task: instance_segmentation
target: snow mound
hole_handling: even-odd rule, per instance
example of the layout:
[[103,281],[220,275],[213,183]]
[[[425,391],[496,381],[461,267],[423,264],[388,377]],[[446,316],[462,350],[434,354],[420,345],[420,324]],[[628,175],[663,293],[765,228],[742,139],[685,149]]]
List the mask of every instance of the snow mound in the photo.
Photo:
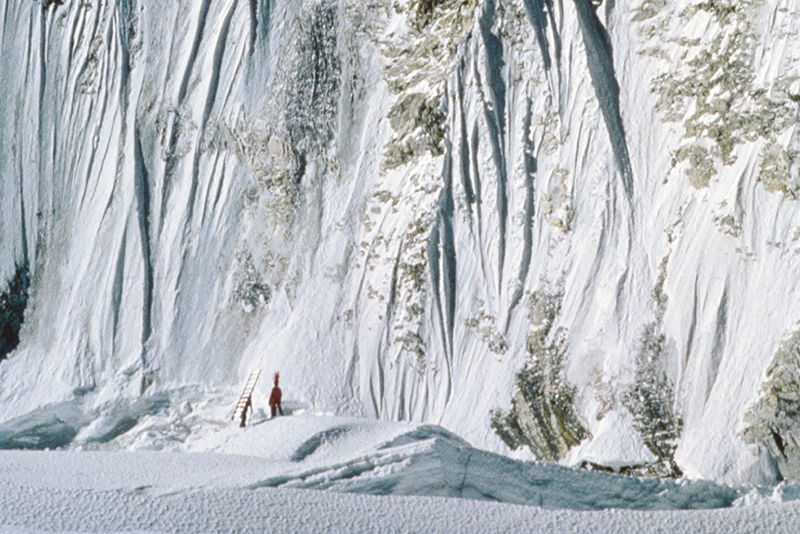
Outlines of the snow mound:
[[[248,487],[290,487],[324,489],[342,492],[381,495],[409,495],[459,497],[538,506],[552,509],[599,510],[608,508],[667,509],[713,508],[730,506],[741,494],[740,490],[705,481],[685,482],[630,477],[572,469],[548,463],[518,461],[472,447],[462,439],[437,425],[421,425],[408,430],[408,425],[396,426],[351,419],[302,417],[281,419],[249,430],[260,442],[268,441],[268,435],[291,436],[300,428],[307,429],[314,424],[327,423],[297,446],[287,447],[282,454],[288,459],[287,468],[279,475],[269,477]],[[383,431],[390,439],[378,444],[376,439]]]
[[[297,407],[294,415],[270,420],[257,413],[251,425],[240,429],[223,407],[185,398],[170,409],[146,413],[117,407],[107,414],[106,425],[84,425],[68,450],[46,451],[17,450],[0,452],[0,534],[40,531],[153,532],[488,532],[629,532],[632,526],[641,532],[796,532],[800,524],[800,486],[785,483],[775,488],[747,491],[704,481],[644,479],[528,461],[519,461],[474,448],[458,436],[439,426],[310,414]],[[90,436],[109,436],[107,428],[117,428],[113,414],[122,421],[136,414],[136,423],[114,439],[88,440]],[[56,408],[38,421],[52,420]],[[33,426],[28,425],[27,436],[36,438]],[[61,407],[60,416],[77,415]],[[49,426],[38,426],[48,436]]]
[[566,461],[567,465],[575,465],[585,462],[608,467],[618,472],[621,468],[640,465],[645,465],[657,459],[646,446],[638,432],[634,430],[632,417],[629,411],[623,410],[612,410],[599,423],[593,438],[587,440],[572,449],[567,456]]
[[[252,490],[260,488],[301,488],[376,495],[407,495],[467,498],[536,506],[553,509],[596,510],[619,508],[647,510],[720,508],[730,506],[747,492],[707,481],[680,481],[639,478],[574,469],[548,463],[517,460],[475,448],[460,437],[439,426],[309,414],[301,405],[290,409],[295,415],[269,420],[258,410],[246,429],[228,419],[228,409],[205,391],[173,391],[172,397],[144,398],[132,403],[112,403],[89,416],[76,405],[56,405],[36,411],[19,422],[15,434],[10,423],[0,430],[3,448],[38,448],[67,445],[84,453],[68,463],[70,471],[80,464],[81,476],[107,489],[106,464],[116,462],[116,455],[133,455],[122,479],[136,481],[128,489],[156,487],[173,492],[177,483],[159,478],[159,464],[166,462],[172,470],[194,471],[188,466],[194,463],[208,464],[213,477],[191,475],[182,477],[176,487],[181,490],[220,486]],[[35,461],[41,466],[54,462],[45,472],[58,472],[61,459],[58,455]],[[76,478],[67,472],[54,478],[60,483]]]

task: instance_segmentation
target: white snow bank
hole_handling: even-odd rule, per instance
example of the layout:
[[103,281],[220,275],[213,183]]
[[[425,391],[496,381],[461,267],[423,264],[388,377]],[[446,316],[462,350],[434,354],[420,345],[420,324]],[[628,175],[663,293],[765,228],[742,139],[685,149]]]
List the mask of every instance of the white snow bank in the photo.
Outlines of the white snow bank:
[[606,414],[599,423],[594,435],[569,451],[564,463],[568,465],[578,465],[584,461],[608,467],[618,472],[622,467],[645,465],[657,459],[645,445],[640,435],[633,427],[633,419],[629,411],[616,409]]
[[[711,508],[730,506],[745,491],[704,481],[678,483],[671,480],[644,479],[583,471],[545,463],[516,460],[474,448],[461,438],[439,426],[308,414],[305,407],[287,398],[287,411],[297,415],[269,420],[259,409],[244,430],[231,420],[225,393],[198,388],[183,388],[153,399],[141,399],[130,405],[107,405],[76,437],[71,447],[91,451],[146,451],[216,453],[261,459],[258,469],[248,463],[246,477],[233,476],[232,484],[243,488],[274,487],[312,488],[354,493],[461,497],[540,506],[556,509],[597,510],[609,508],[660,509]],[[85,418],[81,411],[70,424],[78,427]],[[20,429],[27,437],[39,427]],[[115,437],[111,429],[125,430]],[[148,485],[164,487],[163,481]]]
[[219,532],[224,531],[327,532],[507,532],[511,531],[624,532],[634,525],[641,532],[689,531],[796,532],[800,524],[800,488],[790,484],[750,491],[702,481],[643,479],[574,469],[540,462],[520,461],[473,448],[464,440],[440,426],[311,414],[304,405],[287,398],[287,416],[269,420],[259,409],[244,430],[231,420],[230,392],[185,387],[157,397],[92,406],[78,402],[47,406],[0,428],[2,445],[43,449],[63,438],[72,450],[9,450],[0,452],[0,532],[63,531]]
[[[706,482],[665,481],[570,469],[558,465],[518,461],[473,448],[461,438],[438,426],[303,414],[271,420],[259,419],[243,430],[228,419],[228,412],[213,403],[183,401],[170,410],[144,415],[125,434],[107,441],[77,443],[69,451],[0,451],[0,533],[40,531],[241,532],[253,531],[288,532],[628,532],[632,527],[641,532],[796,532],[800,525],[800,490],[790,485],[750,492]],[[306,491],[307,487],[334,491]],[[114,413],[131,413],[116,407]]]
[[[32,484],[21,488],[8,485],[3,479],[0,487],[0,534],[38,531],[149,532],[203,532],[350,533],[374,532],[391,533],[442,533],[479,532],[487,534],[513,532],[608,533],[662,533],[690,532],[699,533],[738,532],[796,533],[800,522],[800,507],[796,503],[720,510],[653,512],[622,510],[581,512],[458,499],[389,496],[385,497],[285,489],[261,488],[256,490],[210,489],[155,495],[148,488],[105,490],[51,490]],[[130,460],[129,455],[117,455],[120,464]],[[69,454],[62,457],[66,463],[80,454]],[[175,477],[185,475],[186,471],[172,473]],[[46,453],[28,453],[41,456]]]

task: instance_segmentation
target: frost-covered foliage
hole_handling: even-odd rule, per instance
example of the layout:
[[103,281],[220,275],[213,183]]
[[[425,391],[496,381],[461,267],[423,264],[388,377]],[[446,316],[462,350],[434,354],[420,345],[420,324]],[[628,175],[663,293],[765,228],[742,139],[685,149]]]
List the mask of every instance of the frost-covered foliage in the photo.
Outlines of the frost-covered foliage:
[[391,169],[404,165],[427,152],[434,156],[442,155],[444,151],[443,144],[446,130],[445,125],[446,113],[442,104],[441,85],[444,80],[445,66],[452,60],[470,22],[475,4],[474,0],[417,0],[411,7],[415,14],[413,29],[401,43],[392,43],[384,46],[383,51],[387,61],[387,76],[391,90],[400,95],[390,111],[388,117],[395,134],[385,150],[385,167]]
[[[294,74],[286,116],[286,124],[292,148],[302,155],[307,151],[319,151],[333,139],[339,98],[341,62],[337,53],[337,10],[335,2],[324,1],[311,6],[310,12],[301,17],[298,39],[296,45],[297,62],[293,70]],[[304,165],[301,161],[301,172]]]
[[566,330],[560,327],[553,332],[553,325],[561,307],[563,291],[551,292],[539,290],[529,295],[528,302],[532,327],[527,340],[528,361],[516,376],[516,386],[511,408],[507,413],[499,410],[492,411],[491,425],[503,441],[513,449],[527,445],[540,459],[557,460],[563,457],[567,451],[589,435],[577,416],[574,405],[576,393],[575,387],[568,382],[565,375]]
[[395,343],[400,344],[404,351],[414,355],[413,366],[421,374],[427,369],[427,348],[424,333],[424,313],[428,302],[429,262],[427,246],[432,224],[430,220],[422,218],[414,221],[407,227],[403,239],[400,256],[397,263],[397,277],[394,294],[390,297],[397,307],[393,316],[394,322],[392,333]]
[[[686,28],[694,18],[704,15],[710,16],[718,28],[702,38],[684,38],[677,41],[683,53],[673,70],[654,79],[653,90],[659,95],[657,109],[662,112],[664,121],[681,122],[685,130],[685,143],[674,152],[674,165],[687,160],[686,174],[693,186],[700,188],[708,186],[710,179],[720,171],[717,161],[726,167],[737,161],[733,151],[737,145],[762,139],[774,144],[777,135],[796,122],[795,107],[787,88],[796,79],[790,76],[780,77],[772,90],[756,83],[755,50],[757,39],[753,32],[752,22],[757,3],[750,0],[726,0],[695,3],[678,15]],[[647,1],[638,13],[647,18],[655,16],[661,4]],[[770,185],[776,181],[772,178],[764,183],[769,191],[784,190],[793,199],[794,191]],[[660,58],[657,50],[648,52]]]
[[646,20],[655,16],[666,4],[666,0],[646,0],[635,10],[635,14],[633,20],[638,22]]
[[416,12],[415,24],[420,30],[432,22],[434,9],[438,6],[443,3],[443,0],[417,0],[414,7]]
[[664,290],[669,256],[665,256],[659,266],[658,275],[651,296],[656,319],[645,326],[640,338],[635,363],[634,383],[623,392],[622,403],[634,417],[634,427],[640,434],[644,443],[658,459],[656,463],[632,470],[631,474],[665,476],[681,476],[681,472],[674,460],[674,455],[683,426],[682,419],[675,409],[676,396],[673,384],[667,375],[666,370],[668,357],[666,336],[660,332],[668,298]]
[[[385,73],[390,90],[396,94],[410,93],[416,86],[425,87],[437,87],[444,81],[448,66],[456,55],[458,47],[470,27],[477,4],[477,0],[420,0],[412,6],[412,12],[416,12],[416,21],[412,26],[412,31],[398,39],[380,43],[385,59]],[[394,2],[393,9],[399,12],[403,9],[398,2]]]
[[446,116],[442,110],[437,98],[426,99],[425,95],[421,93],[411,93],[400,99],[394,106],[388,116],[391,124],[396,133],[395,141],[388,146],[386,153],[386,168],[394,168],[404,164],[413,158],[427,151],[436,156],[443,154],[443,142],[445,131],[444,123]]
[[560,166],[555,169],[548,192],[542,194],[542,213],[546,221],[566,233],[571,229],[573,222],[574,214],[573,199],[571,194],[569,181],[570,175],[567,170]]
[[755,444],[761,452],[767,452],[776,462],[781,475],[785,480],[800,480],[800,332],[795,332],[781,344],[767,370],[761,397],[749,410],[745,416],[746,427],[743,432],[745,442]]
[[23,320],[24,313],[27,303],[30,281],[29,268],[26,263],[18,266],[13,276],[0,296],[0,360],[4,359],[19,343],[19,333]]
[[225,147],[231,149],[247,167],[262,187],[267,188],[277,187],[286,189],[294,184],[297,172],[297,164],[288,142],[275,132],[265,121],[247,117],[240,117],[235,126],[222,125],[221,130],[224,140]]
[[779,192],[789,199],[796,200],[800,194],[800,184],[797,180],[797,172],[792,173],[792,168],[800,159],[800,153],[796,150],[786,150],[777,142],[773,140],[762,149],[758,178],[767,192]]
[[490,351],[496,354],[504,354],[508,349],[508,340],[502,333],[498,332],[497,325],[497,321],[495,317],[486,313],[482,307],[486,304],[482,301],[478,301],[481,307],[477,313],[464,321],[464,326],[475,333],[486,344]]
[[247,313],[254,311],[257,307],[266,305],[271,300],[271,290],[269,286],[262,282],[262,278],[256,269],[253,262],[252,255],[246,252],[242,252],[237,255],[238,267],[234,274],[235,280],[235,288],[233,294],[233,299],[240,304],[243,310]]
[[674,455],[683,425],[681,417],[674,409],[675,391],[664,369],[666,362],[666,336],[658,331],[658,324],[654,322],[646,326],[642,335],[636,361],[636,368],[634,382],[623,394],[623,405],[630,411],[634,418],[634,427],[640,434],[645,444],[658,458],[658,464],[644,467],[643,474],[650,474],[662,476],[681,476],[681,471],[675,463]]

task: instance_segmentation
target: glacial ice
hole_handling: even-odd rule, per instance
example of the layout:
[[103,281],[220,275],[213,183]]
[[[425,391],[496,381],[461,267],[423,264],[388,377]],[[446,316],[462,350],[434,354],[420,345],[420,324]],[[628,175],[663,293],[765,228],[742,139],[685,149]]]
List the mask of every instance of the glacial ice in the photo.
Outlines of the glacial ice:
[[[551,331],[565,333],[565,378],[576,388],[575,410],[591,437],[578,447],[599,455],[611,414],[619,414],[636,375],[642,337],[650,324],[664,340],[663,361],[652,362],[675,393],[670,408],[683,422],[673,458],[685,475],[729,483],[775,483],[785,477],[770,442],[744,442],[745,414],[771,391],[767,370],[800,321],[797,96],[800,92],[800,2],[619,0],[595,6],[587,0],[443,0],[420,18],[416,2],[333,0],[211,0],[158,3],[130,0],[43,2],[0,0],[0,211],[0,286],[25,262],[30,266],[31,283],[18,346],[0,364],[0,421],[8,427],[59,406],[79,406],[64,440],[115,435],[116,412],[141,397],[167,395],[186,387],[237,388],[252,369],[280,370],[285,390],[299,401],[327,412],[440,425],[482,449],[510,452],[491,428],[489,411],[512,404],[515,375],[529,361],[528,338],[534,331],[528,297],[540,289],[563,287],[563,303]],[[409,114],[392,113],[412,95],[419,95]],[[633,423],[623,441],[638,444]],[[785,435],[785,455],[800,452]]]

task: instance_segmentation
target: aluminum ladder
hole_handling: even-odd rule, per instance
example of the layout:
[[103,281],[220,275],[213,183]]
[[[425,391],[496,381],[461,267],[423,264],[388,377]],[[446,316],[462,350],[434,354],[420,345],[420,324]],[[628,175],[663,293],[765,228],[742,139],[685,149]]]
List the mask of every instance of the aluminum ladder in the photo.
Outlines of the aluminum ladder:
[[234,420],[238,417],[241,417],[242,413],[251,397],[257,381],[260,375],[260,370],[253,370],[250,374],[245,386],[244,390],[236,406],[231,419]]

